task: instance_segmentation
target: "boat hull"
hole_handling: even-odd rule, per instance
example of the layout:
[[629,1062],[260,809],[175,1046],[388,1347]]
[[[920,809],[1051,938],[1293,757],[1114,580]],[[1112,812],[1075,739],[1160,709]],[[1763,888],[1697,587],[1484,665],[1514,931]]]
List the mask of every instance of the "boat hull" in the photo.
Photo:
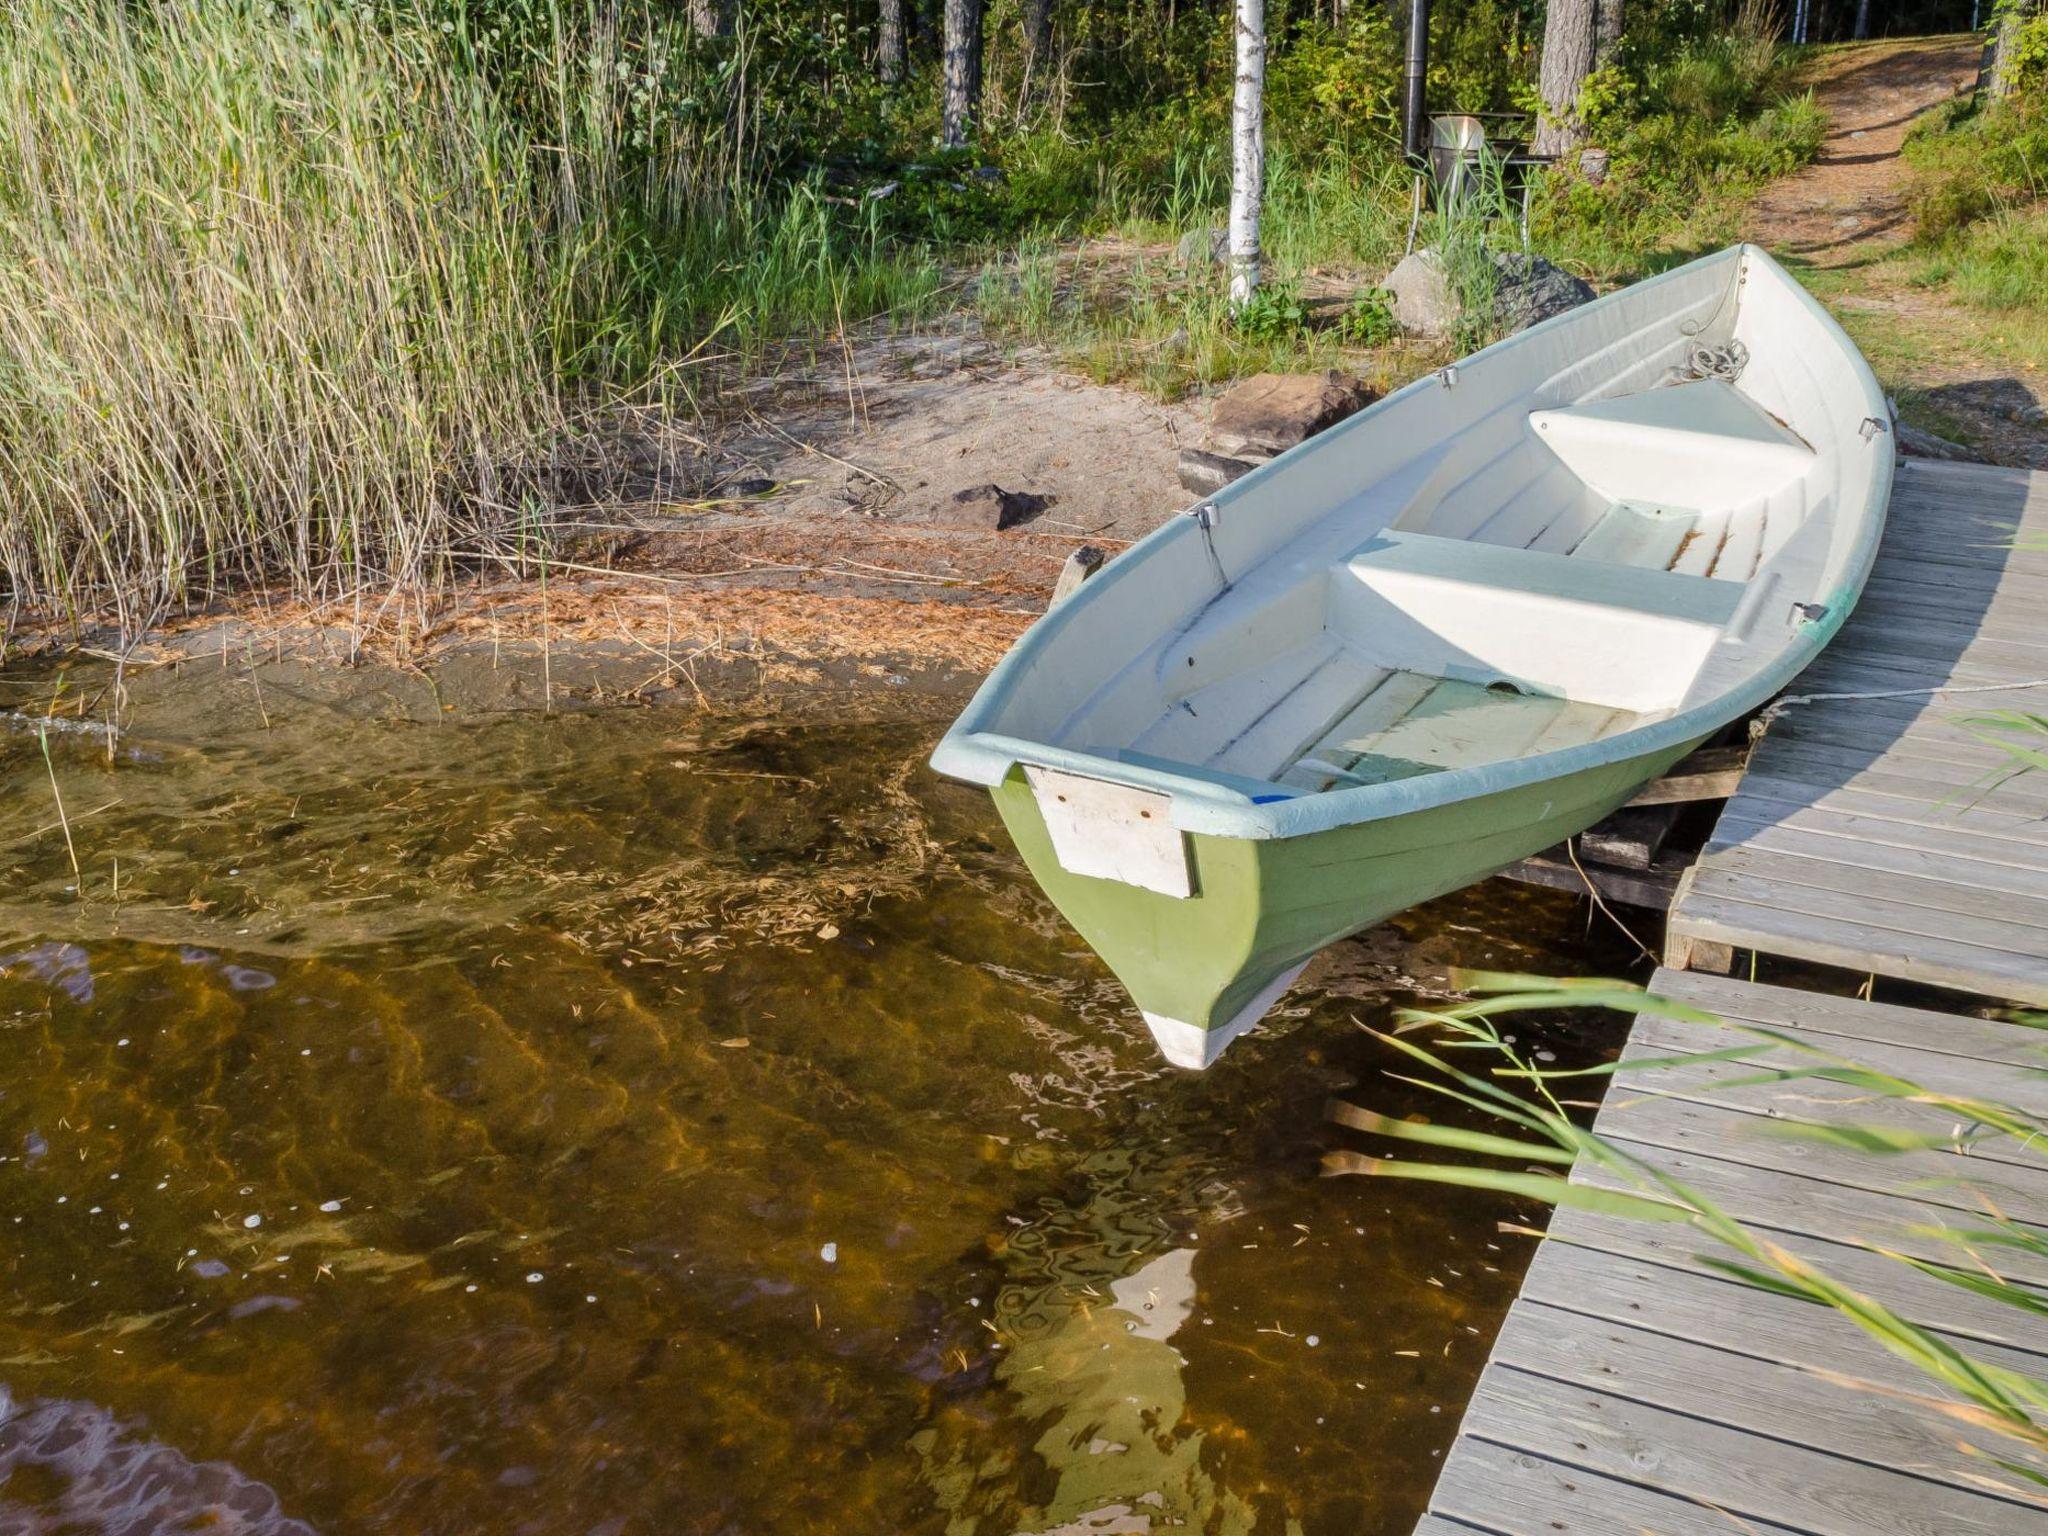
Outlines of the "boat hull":
[[991,790],[995,803],[1018,850],[1049,899],[1106,963],[1142,1010],[1168,1059],[1181,1066],[1203,1068],[1268,1010],[1310,957],[1326,946],[1423,901],[1481,880],[1599,822],[1700,743],[1696,739],[1550,779],[1412,812],[1287,838],[1247,839],[1186,833],[1194,894],[1180,898],[1116,880],[1073,873],[1061,865],[1032,789],[1019,771]]

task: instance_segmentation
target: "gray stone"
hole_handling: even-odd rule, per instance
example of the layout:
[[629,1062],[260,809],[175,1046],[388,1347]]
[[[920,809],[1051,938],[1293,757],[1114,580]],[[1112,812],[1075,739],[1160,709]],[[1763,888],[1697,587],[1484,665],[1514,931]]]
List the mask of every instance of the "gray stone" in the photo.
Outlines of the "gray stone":
[[1595,299],[1595,294],[1590,285],[1539,256],[1521,252],[1495,252],[1491,257],[1496,270],[1494,324],[1501,335],[1511,334]]
[[1404,331],[1427,337],[1443,337],[1455,329],[1461,311],[1440,258],[1432,248],[1424,247],[1410,253],[1388,274],[1382,285],[1391,296],[1395,319]]
[[[1498,334],[1510,334],[1594,299],[1592,287],[1540,257],[1518,251],[1491,253],[1496,278],[1492,322]],[[1428,246],[1410,254],[1389,273],[1384,285],[1392,296],[1395,318],[1404,330],[1427,337],[1442,337],[1455,333],[1463,312],[1440,257]]]
[[1183,267],[1191,267],[1204,263],[1223,263],[1228,257],[1229,239],[1227,230],[1216,226],[1200,226],[1183,234],[1176,248],[1176,258]]
[[1210,496],[1255,467],[1253,462],[1193,448],[1183,448],[1179,453],[1178,476],[1181,485],[1189,492],[1198,497]]
[[1021,491],[1007,491],[991,482],[957,492],[942,511],[940,521],[947,525],[984,531],[1002,531],[1031,520],[1053,504],[1054,498]]
[[1075,591],[1104,565],[1107,557],[1103,550],[1093,545],[1081,545],[1069,554],[1059,574],[1049,606],[1056,606]]
[[1588,148],[1580,152],[1578,164],[1581,176],[1592,186],[1599,186],[1604,183],[1610,166],[1610,151],[1599,148]]
[[1315,374],[1261,374],[1236,384],[1219,399],[1211,417],[1207,446],[1215,453],[1235,458],[1272,456],[1283,452],[1363,408],[1377,395],[1354,376],[1337,369]]

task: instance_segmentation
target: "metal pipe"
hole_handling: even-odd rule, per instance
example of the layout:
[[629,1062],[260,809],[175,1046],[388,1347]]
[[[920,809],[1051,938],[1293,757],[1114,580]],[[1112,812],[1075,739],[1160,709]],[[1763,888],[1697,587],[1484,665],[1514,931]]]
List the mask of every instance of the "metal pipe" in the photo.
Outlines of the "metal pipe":
[[1428,49],[1429,0],[1410,0],[1409,25],[1404,76],[1403,135],[1404,152],[1410,163],[1419,166],[1425,164],[1427,152],[1426,84]]

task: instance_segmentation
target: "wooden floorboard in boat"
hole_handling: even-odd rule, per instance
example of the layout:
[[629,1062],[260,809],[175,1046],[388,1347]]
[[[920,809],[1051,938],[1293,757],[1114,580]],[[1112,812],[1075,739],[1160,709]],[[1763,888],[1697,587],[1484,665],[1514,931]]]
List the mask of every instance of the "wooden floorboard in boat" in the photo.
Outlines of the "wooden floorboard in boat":
[[2015,765],[1968,717],[2015,710],[2048,716],[2048,619],[2048,551],[2031,547],[2048,536],[2048,473],[1908,460],[1899,469],[1887,526],[1866,596],[1819,661],[1788,691],[1803,700],[1782,711],[1763,736],[1699,863],[1682,884],[1668,921],[1674,959],[1701,942],[1870,972],[2036,1005],[2048,1003],[2048,771],[2000,773]]
[[[1833,1310],[1753,1285],[1699,1259],[1731,1254],[1691,1227],[1568,1209],[1555,1215],[1490,1356],[1415,1536],[1736,1536],[1993,1536],[2048,1531],[2048,1493],[1997,1465],[2016,1450],[1985,1421],[1957,1411],[1962,1401]],[[1642,1064],[1613,1078],[1595,1128],[1650,1165],[1707,1192],[1752,1230],[1992,1367],[2038,1374],[2048,1369],[2048,1341],[2012,1308],[1935,1280],[1883,1252],[1942,1253],[1923,1229],[1979,1222],[1952,1171],[1993,1182],[2006,1217],[2048,1227],[2048,1166],[2038,1158],[1992,1161],[1933,1146],[1915,1153],[1890,1182],[1883,1161],[1768,1131],[1773,1124],[1865,1125],[1871,1109],[1851,1087],[1800,1079],[1761,1082],[1754,1064],[1685,1060],[1760,1041],[1751,1026],[1763,1026],[1804,1047],[1977,1098],[2042,1105],[2044,1036],[2017,1024],[1876,1004],[1664,969],[1650,989],[1730,1022],[1637,1017],[1623,1059]],[[1891,1101],[1884,1111],[1898,1128],[1948,1134],[1955,1114],[1936,1105]],[[1613,1176],[1582,1162],[1573,1180],[1613,1188]]]

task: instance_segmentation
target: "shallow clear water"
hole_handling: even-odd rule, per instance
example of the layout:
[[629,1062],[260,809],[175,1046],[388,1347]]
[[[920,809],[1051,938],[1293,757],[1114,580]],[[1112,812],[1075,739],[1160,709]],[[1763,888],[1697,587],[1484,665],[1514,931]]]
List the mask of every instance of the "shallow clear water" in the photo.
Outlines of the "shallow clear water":
[[[272,671],[145,679],[117,751],[86,731],[49,740],[82,874],[74,877],[37,736],[0,736],[0,1389],[0,1498],[8,1530],[164,1529],[582,1533],[683,1532],[1405,1531],[1419,1510],[1527,1250],[1495,1222],[1531,1212],[1447,1188],[1318,1178],[1324,1098],[1340,1090],[1398,1114],[1436,1106],[1377,1075],[1388,1056],[1361,1028],[1439,986],[1446,964],[1611,970],[1574,903],[1491,885],[1412,914],[1323,965],[1279,1020],[1201,1076],[1163,1070],[1110,980],[1026,880],[986,802],[922,768],[944,710],[908,690],[866,709],[626,709],[465,717]],[[1566,1061],[1603,1042],[1556,1035]]]

